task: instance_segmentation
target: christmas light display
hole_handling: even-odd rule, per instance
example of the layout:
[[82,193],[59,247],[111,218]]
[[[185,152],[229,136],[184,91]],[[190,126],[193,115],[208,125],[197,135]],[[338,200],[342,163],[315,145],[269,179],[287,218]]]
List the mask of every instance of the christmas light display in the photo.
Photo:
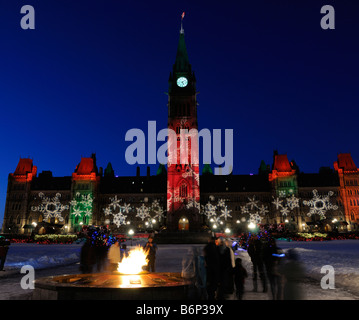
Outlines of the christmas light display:
[[[272,204],[274,204],[275,208],[281,212],[282,216],[287,216],[290,212],[291,211],[298,207],[299,207],[299,201],[301,200],[293,195],[290,196],[283,199],[283,196],[281,200],[281,197],[273,198]],[[285,204],[282,203],[285,201]]]
[[88,223],[92,217],[93,210],[93,199],[92,194],[81,194],[78,192],[76,192],[75,197],[70,201],[71,209],[71,215],[73,219],[73,224],[78,224],[79,221],[83,222]]
[[53,197],[48,197],[44,195],[45,194],[41,192],[38,194],[42,201],[38,206],[32,206],[31,209],[33,211],[37,211],[42,213],[45,220],[47,220],[51,218],[56,218],[61,222],[64,220],[62,216],[62,212],[69,209],[69,205],[65,205],[60,202],[61,194],[59,193],[55,193],[57,194]]
[[333,191],[329,191],[327,195],[319,195],[317,190],[315,189],[311,192],[313,192],[313,197],[312,199],[308,201],[304,200],[303,204],[310,207],[310,212],[309,210],[308,216],[312,216],[314,214],[318,214],[322,220],[326,218],[325,213],[329,210],[337,210],[339,206],[331,204],[330,199],[330,198],[334,193]]
[[143,203],[140,207],[136,208],[137,213],[136,216],[137,217],[139,217],[142,221],[147,218],[150,217],[149,210],[148,206],[147,208]]
[[126,221],[127,215],[124,215],[124,213],[129,213],[132,209],[131,205],[125,203],[121,204],[122,200],[117,198],[117,195],[113,196],[115,197],[110,197],[110,203],[107,207],[103,209],[105,215],[112,215],[113,217],[113,222],[117,227],[118,228],[122,225],[124,225],[128,222]]

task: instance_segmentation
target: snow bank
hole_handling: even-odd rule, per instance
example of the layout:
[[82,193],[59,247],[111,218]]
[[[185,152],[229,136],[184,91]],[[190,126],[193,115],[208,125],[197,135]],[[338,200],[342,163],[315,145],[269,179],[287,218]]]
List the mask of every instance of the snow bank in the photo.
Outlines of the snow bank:
[[47,268],[60,265],[64,265],[77,262],[79,261],[82,244],[61,244],[43,245],[31,243],[32,244],[22,244],[11,244],[7,256],[4,269],[7,270],[15,270],[19,269],[24,265],[31,265],[36,269]]
[[336,288],[344,288],[354,292],[359,293],[359,240],[335,240],[333,241],[329,241],[312,243],[308,242],[294,242],[278,241],[277,243],[278,247],[282,248],[285,254],[291,248],[296,250],[299,256],[301,262],[305,268],[308,276],[319,281],[325,275],[321,272],[322,266],[329,265],[334,268],[335,276],[335,284]]

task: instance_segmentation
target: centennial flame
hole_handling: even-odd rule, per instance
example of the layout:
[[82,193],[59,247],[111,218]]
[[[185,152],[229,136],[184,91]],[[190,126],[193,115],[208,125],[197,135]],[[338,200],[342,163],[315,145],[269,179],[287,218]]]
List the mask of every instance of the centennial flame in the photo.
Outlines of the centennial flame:
[[147,255],[146,251],[140,246],[137,246],[137,247],[129,251],[128,256],[123,258],[122,261],[118,265],[117,271],[124,274],[138,274],[142,271],[142,267],[148,264],[148,260],[146,259]]

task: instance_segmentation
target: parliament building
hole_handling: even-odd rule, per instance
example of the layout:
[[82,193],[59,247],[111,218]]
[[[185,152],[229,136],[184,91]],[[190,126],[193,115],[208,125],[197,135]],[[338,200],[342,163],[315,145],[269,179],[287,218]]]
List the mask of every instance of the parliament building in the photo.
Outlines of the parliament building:
[[[21,158],[14,172],[9,174],[3,226],[2,232],[14,234],[72,233],[80,231],[84,225],[106,226],[115,233],[142,232],[197,232],[209,230],[231,234],[246,231],[251,227],[269,226],[273,228],[281,227],[293,231],[354,231],[358,229],[359,217],[359,171],[349,153],[338,154],[337,159],[333,159],[333,168],[321,167],[318,173],[303,173],[293,160],[289,161],[287,155],[274,151],[272,164],[267,164],[263,161],[258,163],[258,173],[246,175],[214,175],[210,164],[205,164],[201,172],[198,163],[191,163],[190,155],[186,164],[168,162],[167,166],[159,165],[157,172],[152,175],[148,167],[145,174],[141,174],[139,166],[134,176],[117,176],[110,162],[105,169],[97,166],[95,154],[82,158],[70,176],[54,177],[51,171],[39,171],[31,158]],[[198,129],[197,112],[196,77],[189,62],[182,26],[181,28],[176,58],[169,78],[168,101],[168,128],[179,134],[181,129]],[[176,149],[182,148],[179,140]]]

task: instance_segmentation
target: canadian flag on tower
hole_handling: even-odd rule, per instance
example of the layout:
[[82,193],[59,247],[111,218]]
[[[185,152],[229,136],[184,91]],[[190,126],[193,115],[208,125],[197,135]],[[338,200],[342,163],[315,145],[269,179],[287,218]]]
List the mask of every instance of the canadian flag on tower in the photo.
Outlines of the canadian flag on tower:
[[185,12],[183,12],[181,16],[182,20],[184,18],[185,14]]

